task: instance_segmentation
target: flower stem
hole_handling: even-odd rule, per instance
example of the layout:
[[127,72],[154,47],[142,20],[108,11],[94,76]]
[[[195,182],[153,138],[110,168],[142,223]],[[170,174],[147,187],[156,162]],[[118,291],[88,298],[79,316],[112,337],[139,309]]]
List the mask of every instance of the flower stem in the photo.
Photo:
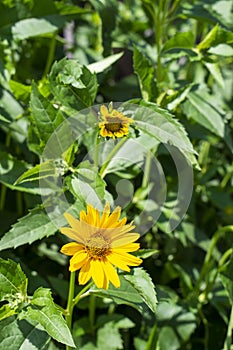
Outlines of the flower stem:
[[[74,296],[75,278],[75,271],[73,272],[71,272],[70,277],[69,290],[67,306],[67,311],[66,322],[70,330],[71,330],[72,321],[72,317],[74,304],[74,299],[73,301]],[[66,350],[70,350],[72,349],[71,347],[67,345],[66,348]]]
[[109,154],[105,162],[102,166],[100,170],[100,174],[101,178],[104,178],[105,174],[106,175],[105,171],[106,169],[113,157],[119,150],[125,142],[126,142],[127,138],[122,138],[116,145]]
[[73,306],[75,306],[81,298],[84,293],[93,285],[93,282],[91,282],[83,288],[76,296],[73,300]]
[[51,67],[54,57],[55,50],[56,46],[56,39],[58,31],[55,31],[52,37],[49,49],[49,51],[46,64],[43,75],[43,77],[46,77]]

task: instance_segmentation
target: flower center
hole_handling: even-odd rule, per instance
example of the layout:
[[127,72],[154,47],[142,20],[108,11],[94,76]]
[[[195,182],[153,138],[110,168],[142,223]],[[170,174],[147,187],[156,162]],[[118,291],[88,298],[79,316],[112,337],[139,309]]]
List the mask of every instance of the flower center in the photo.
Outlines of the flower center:
[[108,131],[115,132],[119,131],[121,129],[122,125],[121,123],[114,123],[110,122],[112,123],[107,123],[106,122],[105,127]]
[[101,235],[100,234],[96,234],[96,235],[92,237],[87,241],[85,245],[86,251],[90,258],[99,259],[103,258],[108,254],[110,250],[108,241]]

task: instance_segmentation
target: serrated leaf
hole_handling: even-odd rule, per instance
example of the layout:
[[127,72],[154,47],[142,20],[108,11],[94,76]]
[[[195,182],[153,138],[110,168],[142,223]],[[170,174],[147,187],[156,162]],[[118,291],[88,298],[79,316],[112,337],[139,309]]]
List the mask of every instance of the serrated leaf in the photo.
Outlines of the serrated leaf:
[[27,279],[20,266],[20,265],[11,260],[5,260],[0,257],[0,301],[6,300],[16,305],[24,301],[26,297],[27,293]]
[[50,85],[50,88],[54,96],[56,103],[62,106],[62,109],[66,111],[70,115],[75,113],[79,110],[83,109],[92,105],[96,96],[97,90],[97,84],[96,75],[91,73],[88,68],[82,65],[76,60],[68,60],[65,58],[57,62],[55,62],[52,67],[50,73],[48,77]]
[[20,316],[21,320],[23,318],[33,322],[37,322],[44,328],[47,333],[57,341],[72,347],[75,347],[70,331],[61,313],[54,303],[51,294],[51,290],[47,289],[41,287],[35,291],[30,306],[27,307],[26,311],[21,312]]
[[109,68],[109,67],[123,56],[123,52],[118,53],[113,55],[111,55],[99,61],[88,65],[87,67],[90,71],[92,73],[102,73],[105,69]]
[[15,314],[16,312],[16,311],[12,306],[8,304],[4,304],[0,309],[0,321],[2,321],[2,320]]
[[141,92],[143,98],[147,101],[154,101],[158,93],[156,79],[156,72],[154,67],[151,61],[135,46],[134,47],[134,57],[133,55],[134,63],[134,68],[135,72],[138,76]]
[[134,269],[131,275],[125,275],[124,277],[127,281],[131,283],[131,285],[135,288],[149,308],[155,313],[156,313],[157,303],[157,299],[155,290],[154,285],[151,279],[151,278],[147,272],[141,268],[138,268]]
[[[34,82],[32,85],[31,102],[30,100],[31,112],[31,134],[33,133],[37,136],[38,142],[37,140],[38,147],[33,146],[32,137],[29,138],[29,146],[33,151],[38,150],[41,154],[47,142],[51,136],[51,135],[56,136],[57,134],[56,130],[61,123],[65,120],[63,113],[58,109],[53,106],[48,99],[44,98],[39,92],[37,87]],[[61,142],[59,138],[60,134],[57,138],[57,146],[58,148]],[[65,150],[61,148],[60,154]]]
[[47,236],[47,237],[53,234],[57,231],[57,226],[50,219],[45,211],[39,207],[37,207],[30,211],[29,214],[20,219],[17,223],[13,225],[12,229],[3,236],[0,241],[0,251],[6,249],[11,248],[15,248],[24,244],[30,244],[37,240]]
[[120,278],[121,284],[120,288],[116,288],[111,285],[110,286],[108,290],[100,289],[94,286],[91,288],[90,293],[94,293],[94,294],[103,298],[109,298],[113,300],[116,304],[121,305],[123,304],[128,305],[134,308],[140,312],[142,314],[146,306],[143,299],[139,293],[124,277],[120,275],[119,278]]
[[198,123],[202,125],[209,130],[220,137],[224,137],[224,131],[225,127],[223,119],[220,114],[216,109],[208,100],[208,94],[203,92],[190,92],[187,97],[188,101],[184,102],[184,111],[188,118],[192,118]]
[[140,107],[135,110],[134,119],[138,128],[151,138],[155,139],[165,144],[170,144],[178,148],[186,157],[192,164],[198,167],[196,158],[195,157],[195,151],[191,143],[183,126],[166,110],[159,107],[156,104],[147,102],[142,100],[131,100],[130,103],[137,103]]
[[49,335],[44,331],[38,328],[38,324],[31,324],[25,320],[17,320],[13,315],[0,322],[0,350],[47,350],[47,345],[50,339]]
[[22,100],[27,103],[30,97],[31,90],[31,86],[25,85],[14,80],[10,80],[9,83],[9,87],[10,85],[11,90],[16,98],[20,100]]

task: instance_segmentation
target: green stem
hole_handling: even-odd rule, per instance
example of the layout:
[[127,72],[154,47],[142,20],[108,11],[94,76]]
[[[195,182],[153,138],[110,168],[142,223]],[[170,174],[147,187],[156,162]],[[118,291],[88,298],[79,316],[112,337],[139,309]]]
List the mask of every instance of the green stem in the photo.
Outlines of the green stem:
[[51,66],[54,59],[54,55],[56,46],[56,38],[58,31],[55,31],[51,39],[50,48],[49,46],[49,51],[46,64],[43,75],[43,77],[46,77],[49,71]]
[[233,321],[233,307],[232,305],[230,317],[228,325],[227,334],[224,345],[224,350],[231,350],[232,338]]
[[200,315],[201,319],[205,329],[204,344],[204,350],[208,350],[209,349],[208,345],[209,341],[209,331],[208,322],[201,308],[198,311]]
[[91,330],[93,335],[94,335],[95,316],[96,302],[96,297],[95,295],[91,295],[90,297],[89,306],[89,318]]
[[91,282],[83,288],[76,296],[73,301],[73,306],[75,306],[84,295],[85,292],[89,289],[90,289],[90,288],[93,284],[93,282]]
[[151,164],[152,160],[151,151],[149,151],[146,156],[146,159],[145,164],[143,177],[142,182],[142,188],[144,188],[148,185],[149,175],[150,177]]
[[[75,280],[75,271],[70,273],[70,277],[69,290],[67,306],[67,312],[66,321],[69,328],[71,331],[72,322],[72,318],[74,303],[74,299],[73,301],[74,296]],[[67,346],[66,345],[66,350],[68,350],[72,349],[71,347]]]
[[94,152],[94,164],[97,168],[98,167],[99,161],[99,147],[100,139],[98,133],[97,133],[96,137],[96,141],[95,145],[96,144]]
[[[5,205],[6,198],[7,188],[4,184],[1,185],[0,202],[0,211],[4,209]],[[11,136],[10,132],[6,135],[6,138],[5,143],[7,149],[10,145],[11,140]]]
[[124,137],[124,138],[121,139],[115,146],[109,154],[105,162],[102,166],[100,170],[100,174],[101,178],[104,178],[106,174],[105,171],[110,162],[114,156],[119,150],[126,141],[128,139]]

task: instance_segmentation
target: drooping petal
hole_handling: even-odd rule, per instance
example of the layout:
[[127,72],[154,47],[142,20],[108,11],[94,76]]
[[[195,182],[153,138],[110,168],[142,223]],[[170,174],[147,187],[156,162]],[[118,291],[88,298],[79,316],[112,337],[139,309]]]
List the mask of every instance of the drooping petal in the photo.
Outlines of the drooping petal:
[[67,213],[64,213],[64,216],[69,224],[72,228],[79,231],[80,229],[80,221],[74,218],[71,214]]
[[91,263],[91,271],[92,277],[95,283],[98,288],[103,288],[104,284],[105,275],[104,274],[103,268],[101,263],[98,259],[96,260],[92,260]]
[[70,260],[70,271],[75,271],[79,269],[85,264],[88,259],[87,253],[86,253],[84,249],[75,254]]
[[101,115],[104,117],[109,114],[107,107],[105,105],[101,105],[100,110]]
[[130,243],[116,248],[114,248],[114,251],[119,252],[132,252],[136,251],[140,248],[140,244],[138,243]]
[[102,261],[103,267],[103,268],[105,272],[108,276],[109,279],[116,288],[119,288],[120,286],[120,280],[118,275],[115,269],[108,261],[104,261],[103,263]]
[[90,260],[88,260],[82,267],[79,273],[79,276],[78,281],[79,279],[79,284],[83,285],[84,284],[85,284],[90,280],[91,276],[91,269]]
[[79,251],[83,250],[83,246],[75,242],[70,242],[72,243],[68,243],[63,246],[60,251],[64,254],[70,256],[71,256],[78,252]]
[[113,249],[112,255],[113,255],[119,258],[119,260],[120,260],[127,265],[132,266],[137,266],[141,264],[142,262],[143,261],[139,258],[125,252],[118,252],[114,250]]

